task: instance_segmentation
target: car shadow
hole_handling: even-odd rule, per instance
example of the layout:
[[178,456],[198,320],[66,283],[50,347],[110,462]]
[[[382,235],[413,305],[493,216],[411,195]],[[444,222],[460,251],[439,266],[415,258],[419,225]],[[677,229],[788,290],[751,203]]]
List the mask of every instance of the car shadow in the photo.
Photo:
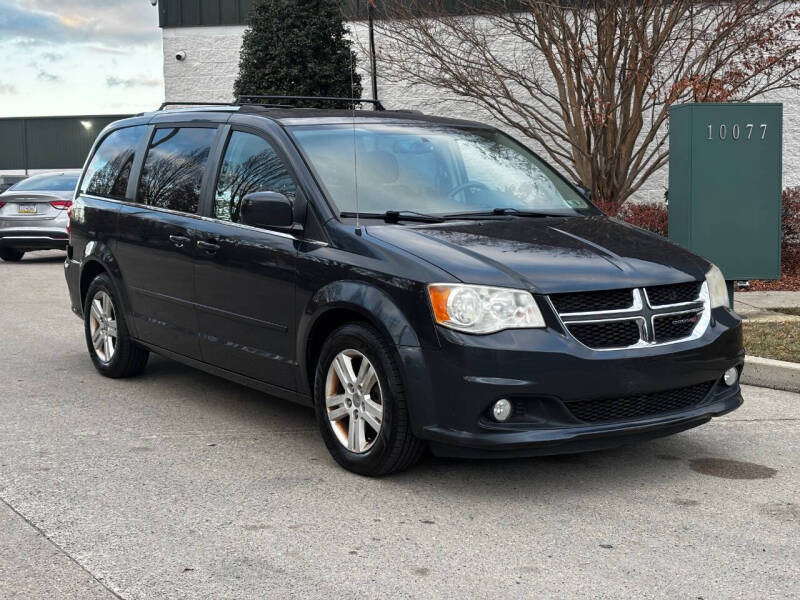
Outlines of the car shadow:
[[[466,459],[437,457],[428,452],[416,466],[409,470],[374,480],[376,485],[403,488],[435,487],[437,493],[456,501],[465,494],[471,497],[504,498],[574,499],[583,494],[619,493],[621,489],[636,490],[654,483],[676,485],[694,476],[688,465],[692,457],[726,454],[705,436],[698,436],[690,430],[673,436],[605,450],[572,454],[510,459]],[[311,408],[277,398],[157,356],[153,355],[145,373],[136,380],[146,389],[152,387],[154,392],[177,386],[183,391],[198,391],[184,396],[193,406],[192,411],[204,411],[203,420],[219,417],[229,423],[258,428],[267,437],[272,433],[295,436],[293,446],[307,452],[309,456],[328,456],[318,432],[314,413]],[[317,464],[329,471],[325,475],[337,478],[360,477],[344,471],[329,457]],[[287,469],[293,470],[297,467],[287,463]]]
[[22,264],[63,262],[66,257],[66,252],[57,250],[55,251],[36,251],[26,252],[21,261]]
[[268,428],[274,424],[282,429],[287,426],[317,428],[313,410],[309,407],[276,397],[163,357],[151,353],[148,364],[143,374],[135,379],[140,385],[157,390],[176,387],[184,391],[197,392],[191,395],[192,402],[198,404],[197,409],[211,411],[216,414],[224,414],[226,419],[241,420],[252,425],[254,418],[268,418],[263,423]]

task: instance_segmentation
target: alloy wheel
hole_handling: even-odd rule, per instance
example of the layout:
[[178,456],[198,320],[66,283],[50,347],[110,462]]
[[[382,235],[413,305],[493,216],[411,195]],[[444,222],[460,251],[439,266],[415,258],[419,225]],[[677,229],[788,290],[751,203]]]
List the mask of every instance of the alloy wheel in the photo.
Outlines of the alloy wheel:
[[97,357],[104,363],[109,363],[113,358],[116,351],[118,334],[117,329],[116,313],[112,298],[106,291],[99,290],[92,299],[89,318],[89,325],[92,344]]
[[384,405],[380,382],[374,367],[364,354],[354,349],[347,349],[338,353],[329,366],[325,386],[325,399],[328,419],[335,436],[343,446],[352,452],[361,454],[369,451],[377,439],[382,426]]

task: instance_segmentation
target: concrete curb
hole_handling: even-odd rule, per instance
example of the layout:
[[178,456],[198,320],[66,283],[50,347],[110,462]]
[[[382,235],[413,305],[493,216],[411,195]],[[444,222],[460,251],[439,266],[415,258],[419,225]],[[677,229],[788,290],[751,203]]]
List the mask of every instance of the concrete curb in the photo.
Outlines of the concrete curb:
[[746,356],[741,381],[744,384],[794,392],[800,392],[800,364],[750,356]]

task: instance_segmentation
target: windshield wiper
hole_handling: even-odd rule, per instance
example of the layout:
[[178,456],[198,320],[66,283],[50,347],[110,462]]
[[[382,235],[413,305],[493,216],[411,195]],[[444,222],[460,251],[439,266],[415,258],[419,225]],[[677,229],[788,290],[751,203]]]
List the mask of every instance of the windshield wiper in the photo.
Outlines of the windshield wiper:
[[513,215],[526,217],[541,218],[556,216],[568,216],[555,213],[550,213],[531,211],[527,211],[514,208],[495,208],[489,211],[482,211],[448,214],[446,218],[478,217],[499,216]]
[[368,219],[382,219],[387,223],[397,223],[401,221],[405,221],[431,223],[440,223],[444,221],[444,218],[413,211],[404,210],[400,211],[393,211],[391,210],[384,213],[366,213],[342,212],[340,217],[347,218],[356,218],[357,216]]

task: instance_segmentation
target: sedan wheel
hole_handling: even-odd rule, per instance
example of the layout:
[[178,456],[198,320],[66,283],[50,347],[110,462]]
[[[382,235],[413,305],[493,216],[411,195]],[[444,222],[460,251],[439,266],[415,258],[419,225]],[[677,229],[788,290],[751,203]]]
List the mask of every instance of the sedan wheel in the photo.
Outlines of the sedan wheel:
[[7,247],[0,247],[0,259],[9,262],[19,262],[23,257],[26,251]]
[[97,357],[104,363],[110,363],[116,351],[117,341],[117,330],[116,311],[111,296],[101,289],[94,296],[91,303],[89,325],[92,344]]
[[325,386],[325,399],[327,414],[331,427],[339,442],[351,452],[360,454],[371,450],[381,430],[383,419],[383,397],[380,384],[374,367],[364,354],[354,349],[347,349],[340,352],[331,363],[327,375]]

